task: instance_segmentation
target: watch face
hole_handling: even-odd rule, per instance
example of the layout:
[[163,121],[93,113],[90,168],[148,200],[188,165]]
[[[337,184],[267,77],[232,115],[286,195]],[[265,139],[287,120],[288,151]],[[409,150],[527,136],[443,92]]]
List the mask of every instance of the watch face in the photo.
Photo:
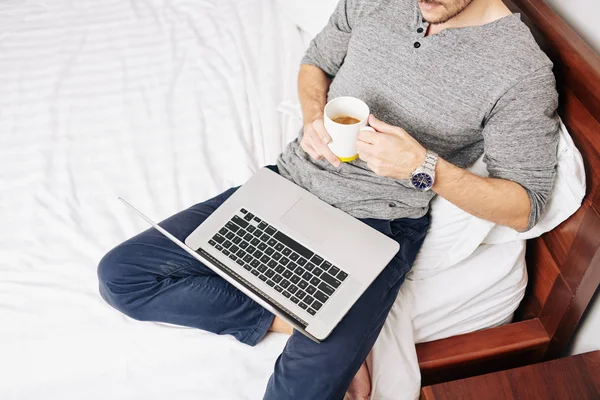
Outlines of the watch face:
[[423,172],[421,172],[412,176],[411,181],[414,187],[420,190],[425,190],[430,189],[433,185],[433,180],[431,176],[427,173]]

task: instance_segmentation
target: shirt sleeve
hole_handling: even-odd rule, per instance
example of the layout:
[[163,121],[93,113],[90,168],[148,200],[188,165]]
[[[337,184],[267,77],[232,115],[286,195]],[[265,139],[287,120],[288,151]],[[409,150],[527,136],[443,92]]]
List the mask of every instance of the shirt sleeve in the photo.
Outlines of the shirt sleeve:
[[534,227],[544,212],[546,204],[553,190],[557,163],[557,149],[559,137],[559,119],[557,114],[558,98],[555,79],[550,65],[528,75],[511,88],[499,99],[486,119],[483,130],[485,158],[484,158],[490,177],[505,179],[519,183],[528,193],[531,205],[531,210],[527,230]]
[[313,65],[321,69],[327,74],[331,76],[335,76],[339,70],[346,56],[351,36],[351,14],[352,0],[341,0],[326,26],[312,41],[301,63],[306,64]]

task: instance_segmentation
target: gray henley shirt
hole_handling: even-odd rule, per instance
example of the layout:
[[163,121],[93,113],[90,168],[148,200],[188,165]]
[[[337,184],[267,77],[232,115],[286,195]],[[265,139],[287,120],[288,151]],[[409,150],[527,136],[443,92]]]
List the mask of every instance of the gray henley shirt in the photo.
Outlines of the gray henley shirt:
[[[517,13],[482,26],[451,29],[426,37],[428,25],[423,19],[416,0],[342,0],[324,30],[312,41],[303,62],[320,68],[333,78],[328,97],[353,96],[364,100],[378,119],[403,128],[425,147],[436,152],[447,161],[462,168],[470,166],[483,154],[490,176],[517,182],[525,188],[531,200],[530,229],[538,222],[553,188],[556,167],[559,123],[556,111],[558,101],[551,61],[542,52]],[[288,146],[277,162],[281,174],[330,204],[358,218],[396,219],[421,217],[426,214],[434,192],[418,192],[405,181],[376,176],[361,159],[335,168],[325,160],[315,161],[300,148],[299,138]]]

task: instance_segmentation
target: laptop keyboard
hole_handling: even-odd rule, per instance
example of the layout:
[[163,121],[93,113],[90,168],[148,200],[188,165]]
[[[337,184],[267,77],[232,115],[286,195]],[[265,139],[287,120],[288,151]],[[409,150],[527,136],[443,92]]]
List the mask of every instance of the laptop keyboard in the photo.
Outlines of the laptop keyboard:
[[276,290],[313,316],[317,314],[322,307],[348,277],[347,273],[331,263],[295,241],[245,209],[242,209],[218,231],[209,242],[210,245]]

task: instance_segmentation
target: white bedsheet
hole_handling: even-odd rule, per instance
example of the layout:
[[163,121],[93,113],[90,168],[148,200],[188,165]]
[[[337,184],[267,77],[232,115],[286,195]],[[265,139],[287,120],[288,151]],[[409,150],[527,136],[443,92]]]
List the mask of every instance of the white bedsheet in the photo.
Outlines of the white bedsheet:
[[[147,226],[115,200],[121,195],[158,220],[246,180],[258,168],[274,161],[284,145],[297,135],[297,122],[277,110],[279,105],[295,102],[295,73],[304,48],[295,26],[281,18],[272,0],[110,0],[99,2],[80,0],[11,0],[0,3],[0,289],[0,399],[256,399],[261,397],[273,364],[286,341],[283,335],[271,335],[256,348],[246,347],[229,338],[185,328],[133,321],[109,308],[97,294],[96,263],[106,251]],[[490,274],[486,293],[472,266],[470,272],[456,270],[456,277],[434,282],[428,290],[409,280],[384,332],[411,332],[409,314],[415,322],[414,341],[429,339],[500,323],[513,312],[502,301],[503,287]],[[418,379],[411,338],[400,344],[390,336],[387,341],[380,340],[373,354],[377,396],[398,399],[414,396]],[[523,263],[515,262],[498,268],[515,299],[524,281]],[[451,282],[467,275],[474,279],[462,280],[467,294],[454,303],[430,301],[425,292],[439,293],[459,287]],[[522,261],[522,248],[493,246]],[[397,389],[398,376],[412,377],[412,386]],[[488,262],[498,256],[482,247],[482,260]],[[395,356],[392,360],[377,353],[382,346]],[[476,317],[470,312],[477,303],[480,308]]]

